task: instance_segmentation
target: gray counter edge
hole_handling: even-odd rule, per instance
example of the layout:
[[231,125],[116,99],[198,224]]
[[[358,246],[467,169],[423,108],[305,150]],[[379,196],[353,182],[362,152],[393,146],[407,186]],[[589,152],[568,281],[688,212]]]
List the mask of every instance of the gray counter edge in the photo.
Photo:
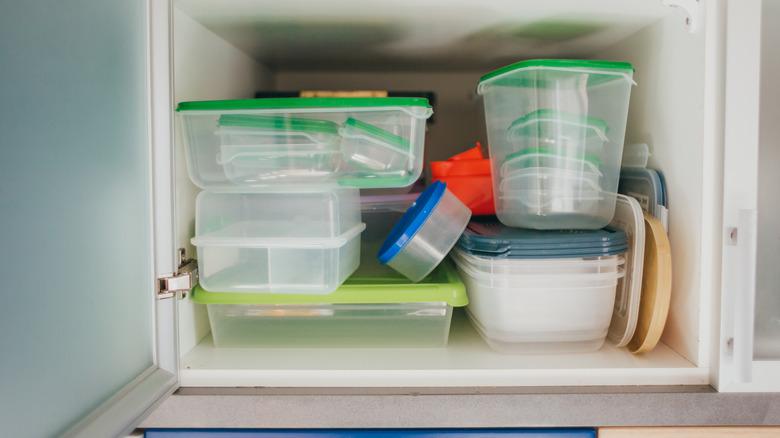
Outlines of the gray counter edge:
[[718,393],[707,387],[678,387],[572,387],[546,388],[403,388],[389,389],[367,388],[183,388],[166,400],[141,423],[141,428],[413,428],[545,427],[658,426],[726,426],[780,425],[780,393]]

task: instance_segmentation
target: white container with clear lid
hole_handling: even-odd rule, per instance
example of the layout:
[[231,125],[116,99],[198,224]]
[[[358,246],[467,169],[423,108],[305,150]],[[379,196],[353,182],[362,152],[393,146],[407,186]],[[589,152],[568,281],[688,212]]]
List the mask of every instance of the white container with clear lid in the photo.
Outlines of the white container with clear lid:
[[[633,67],[628,63],[611,61],[587,60],[543,59],[519,62],[494,71],[482,77],[477,89],[484,101],[497,213],[500,220],[510,226],[544,229],[597,229],[607,225],[613,216],[627,117],[630,90],[633,83]],[[589,192],[587,200],[567,195],[567,190],[513,196],[502,199],[499,191],[506,171],[502,172],[503,166],[512,155],[529,148],[546,148],[551,155],[568,158],[555,160],[545,158],[551,169],[563,168],[570,172],[579,159],[581,172],[586,173],[589,154],[598,157],[602,197]],[[539,208],[526,208],[519,204],[524,199],[531,199]],[[576,178],[568,181],[577,183]]]
[[366,226],[360,222],[360,203],[358,189],[333,186],[320,188],[272,190],[250,193],[201,191],[196,200],[196,231],[191,243],[197,247],[200,284],[205,290],[217,292],[257,292],[327,294],[335,290],[357,269],[360,259],[360,234]]
[[271,186],[316,184],[330,182],[361,188],[394,188],[410,186],[420,177],[423,166],[425,122],[433,113],[427,99],[399,97],[369,98],[273,98],[238,100],[183,102],[178,105],[177,112],[180,117],[190,179],[199,187],[209,190],[219,190],[229,188],[247,190]]

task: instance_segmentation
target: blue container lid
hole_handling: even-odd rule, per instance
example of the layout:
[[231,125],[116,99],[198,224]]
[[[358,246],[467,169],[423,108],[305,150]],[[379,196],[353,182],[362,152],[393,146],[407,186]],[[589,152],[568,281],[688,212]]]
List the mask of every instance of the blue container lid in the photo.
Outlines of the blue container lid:
[[419,230],[434,210],[436,206],[446,191],[446,184],[438,180],[426,188],[409,208],[395,225],[386,239],[383,243],[377,255],[378,260],[383,264],[387,263],[391,260],[400,252]]
[[653,169],[639,168],[627,168],[621,169],[618,193],[630,196],[638,200],[644,211],[653,212],[656,205],[661,205],[666,206],[664,183],[658,171]]
[[608,228],[597,230],[538,230],[508,227],[494,219],[489,220],[472,220],[457,243],[459,247],[473,254],[523,258],[532,258],[544,256],[557,258],[576,257],[590,257],[619,254],[626,251],[628,244],[624,231]]

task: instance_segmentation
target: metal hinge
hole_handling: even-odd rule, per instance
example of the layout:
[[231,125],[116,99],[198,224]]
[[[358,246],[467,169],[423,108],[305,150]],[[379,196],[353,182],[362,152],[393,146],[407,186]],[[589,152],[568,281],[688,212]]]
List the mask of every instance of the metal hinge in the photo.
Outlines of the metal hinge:
[[187,257],[185,248],[180,248],[177,252],[177,271],[172,275],[162,276],[158,278],[157,287],[157,295],[158,299],[166,299],[176,296],[181,299],[185,297],[198,280],[197,260]]

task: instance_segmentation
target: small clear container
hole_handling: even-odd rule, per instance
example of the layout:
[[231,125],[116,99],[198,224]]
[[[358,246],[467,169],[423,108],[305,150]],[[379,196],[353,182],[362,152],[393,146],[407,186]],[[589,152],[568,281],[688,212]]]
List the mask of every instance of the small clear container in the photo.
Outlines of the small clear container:
[[[420,177],[422,171],[426,120],[431,116],[432,110],[427,99],[395,97],[377,98],[273,98],[238,100],[182,102],[177,107],[190,177],[197,186],[206,190],[247,189],[270,186],[313,185],[327,182],[362,188],[396,188],[410,186]],[[387,148],[394,144],[403,144],[406,152],[400,155]],[[342,142],[346,142],[347,154],[342,151]],[[339,126],[345,137],[339,135]],[[375,135],[380,130],[384,135]]]
[[413,281],[420,281],[442,261],[453,247],[467,225],[471,216],[471,210],[456,197],[446,189],[446,184],[438,181],[427,187],[395,225],[380,249],[377,256],[380,262],[389,266]]
[[391,347],[443,347],[447,344],[453,308],[464,306],[468,303],[463,283],[450,263],[443,263],[420,283],[413,283],[393,271],[379,275],[371,268],[365,273],[357,272],[341,287],[330,295],[282,294],[244,294],[207,292],[197,285],[191,297],[195,302],[207,305],[213,340],[216,347],[316,348],[343,347],[386,348]]
[[[633,68],[630,63],[612,61],[550,59],[522,61],[494,71],[482,77],[477,90],[483,97],[492,168],[497,217],[509,226],[543,229],[597,229],[606,226],[613,217],[627,117],[630,92],[633,81]],[[536,178],[544,178],[561,170],[580,173],[573,178],[560,179],[560,186],[567,189],[526,191],[520,186],[517,192],[501,197],[500,189],[508,185],[502,181],[515,174],[511,171],[501,171],[508,157],[523,150],[545,148],[553,155],[568,158],[555,161],[545,158],[549,166],[536,166],[540,169],[553,169],[537,173]],[[592,180],[586,165],[589,154],[599,157],[599,184],[583,196],[569,194],[578,190],[578,184]]]
[[339,167],[339,144],[338,125],[330,121],[299,118],[290,118],[270,116],[233,114],[226,114],[219,117],[217,131],[220,141],[220,151],[216,162],[223,167],[227,179],[238,186],[249,185],[281,179],[291,179],[315,177],[327,177],[336,173]]
[[378,127],[350,117],[344,123],[339,131],[342,138],[342,151],[345,165],[350,168],[349,173],[364,173],[379,177],[404,175],[414,171],[414,160],[408,139]]
[[200,285],[208,291],[253,293],[261,292],[327,294],[338,288],[357,268],[360,261],[360,234],[366,226],[360,222],[359,192],[356,188],[334,187],[305,189],[290,189],[249,193],[219,192],[201,192],[196,199],[196,231],[191,243],[197,247]]

